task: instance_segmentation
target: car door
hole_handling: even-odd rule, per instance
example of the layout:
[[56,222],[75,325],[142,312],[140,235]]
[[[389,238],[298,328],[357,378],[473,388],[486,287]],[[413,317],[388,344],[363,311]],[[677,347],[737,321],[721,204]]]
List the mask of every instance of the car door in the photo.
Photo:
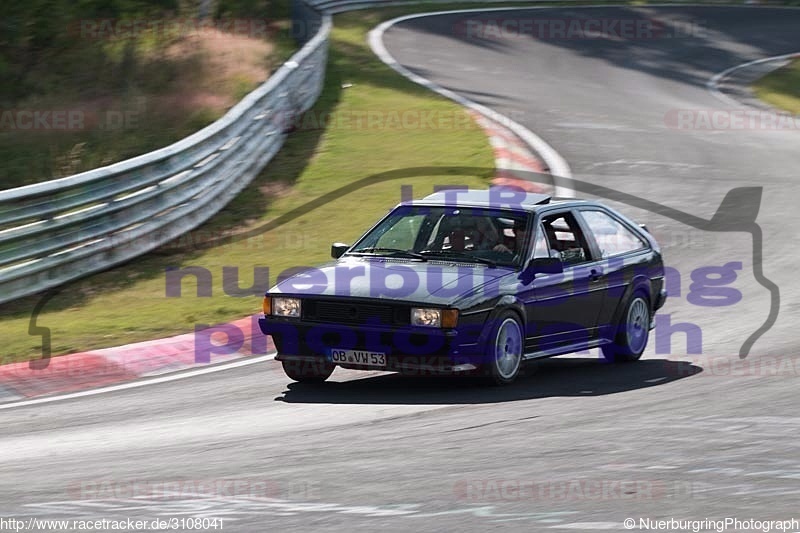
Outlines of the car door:
[[562,259],[564,270],[561,274],[538,274],[533,281],[533,299],[526,304],[529,322],[528,335],[528,351],[538,351],[567,345],[587,343],[597,335],[597,323],[603,303],[606,282],[601,269],[596,268],[598,261],[573,210],[546,211],[540,218],[537,230],[542,234],[546,247],[540,243],[533,255],[546,253],[551,257]]
[[648,243],[641,237],[625,222],[610,212],[595,206],[588,206],[579,208],[577,214],[586,234],[593,246],[595,255],[601,259],[596,268],[602,270],[604,282],[602,284],[605,295],[598,319],[598,329],[611,339],[615,330],[614,313],[621,304],[628,285],[637,273],[646,272],[650,259],[650,248]]

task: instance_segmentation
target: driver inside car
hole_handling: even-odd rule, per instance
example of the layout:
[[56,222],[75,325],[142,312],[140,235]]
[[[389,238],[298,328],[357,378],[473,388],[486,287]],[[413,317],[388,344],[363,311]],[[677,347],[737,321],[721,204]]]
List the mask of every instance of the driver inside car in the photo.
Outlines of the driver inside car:
[[529,236],[526,220],[515,220],[513,228],[513,237],[509,239],[504,243],[500,243],[494,246],[493,251],[514,254],[520,254],[523,250]]

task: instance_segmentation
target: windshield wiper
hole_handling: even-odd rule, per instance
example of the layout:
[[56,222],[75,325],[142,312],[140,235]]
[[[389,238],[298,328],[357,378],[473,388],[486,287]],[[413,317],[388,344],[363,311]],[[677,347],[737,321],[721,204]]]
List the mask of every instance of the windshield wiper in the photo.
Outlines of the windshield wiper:
[[473,255],[469,253],[459,251],[443,250],[439,251],[433,250],[424,250],[420,253],[429,256],[452,257],[462,259],[469,262],[476,262],[484,264],[492,268],[496,268],[497,264],[496,262],[490,259]]
[[375,247],[368,247],[350,252],[346,255],[380,255],[392,257],[404,257],[417,259],[423,261],[427,261],[427,258],[423,255],[419,253],[407,250],[393,248]]

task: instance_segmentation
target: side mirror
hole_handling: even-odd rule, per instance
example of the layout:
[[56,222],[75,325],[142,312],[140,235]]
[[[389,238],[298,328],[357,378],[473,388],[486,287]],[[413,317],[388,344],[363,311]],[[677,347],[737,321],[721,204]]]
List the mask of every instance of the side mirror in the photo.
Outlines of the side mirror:
[[643,224],[639,224],[639,227],[643,230],[648,233],[650,233],[649,229],[648,228],[645,224],[641,223]]
[[337,259],[341,257],[350,247],[350,245],[342,243],[333,243],[331,246],[331,258]]
[[558,258],[552,258],[549,257],[545,258],[533,258],[528,264],[525,269],[525,274],[531,278],[538,274],[558,274],[563,272],[563,262]]

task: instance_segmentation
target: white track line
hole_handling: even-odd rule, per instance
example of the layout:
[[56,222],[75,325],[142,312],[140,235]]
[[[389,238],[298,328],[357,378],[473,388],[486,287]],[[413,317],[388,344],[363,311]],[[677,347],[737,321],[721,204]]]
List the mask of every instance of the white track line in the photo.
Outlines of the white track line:
[[42,398],[18,401],[0,404],[0,410],[9,409],[40,404],[49,403],[117,391],[131,389],[151,385],[179,380],[200,375],[208,374],[268,361],[274,359],[276,353],[271,353],[262,356],[247,358],[218,365],[182,372],[175,373],[163,376],[83,391]]
[[763,58],[743,63],[729,68],[712,76],[706,84],[707,90],[718,99],[736,107],[747,107],[740,102],[726,95],[719,90],[719,86],[722,81],[735,71],[755,65],[767,62],[774,61],[787,60],[800,57],[800,52],[793,53]]
[[[490,9],[469,9],[429,12],[401,16],[382,23],[370,31],[368,38],[370,46],[379,59],[397,72],[410,80],[431,90],[508,128],[530,146],[543,158],[554,178],[555,192],[556,196],[569,197],[574,196],[574,190],[558,185],[558,177],[572,178],[572,172],[566,160],[544,140],[522,125],[499,113],[487,107],[472,101],[460,95],[410,71],[398,63],[386,48],[383,42],[383,34],[391,27],[400,22],[413,19],[432,16],[478,12],[509,10],[508,8],[494,8]],[[530,8],[510,8],[514,9],[532,9]]]

